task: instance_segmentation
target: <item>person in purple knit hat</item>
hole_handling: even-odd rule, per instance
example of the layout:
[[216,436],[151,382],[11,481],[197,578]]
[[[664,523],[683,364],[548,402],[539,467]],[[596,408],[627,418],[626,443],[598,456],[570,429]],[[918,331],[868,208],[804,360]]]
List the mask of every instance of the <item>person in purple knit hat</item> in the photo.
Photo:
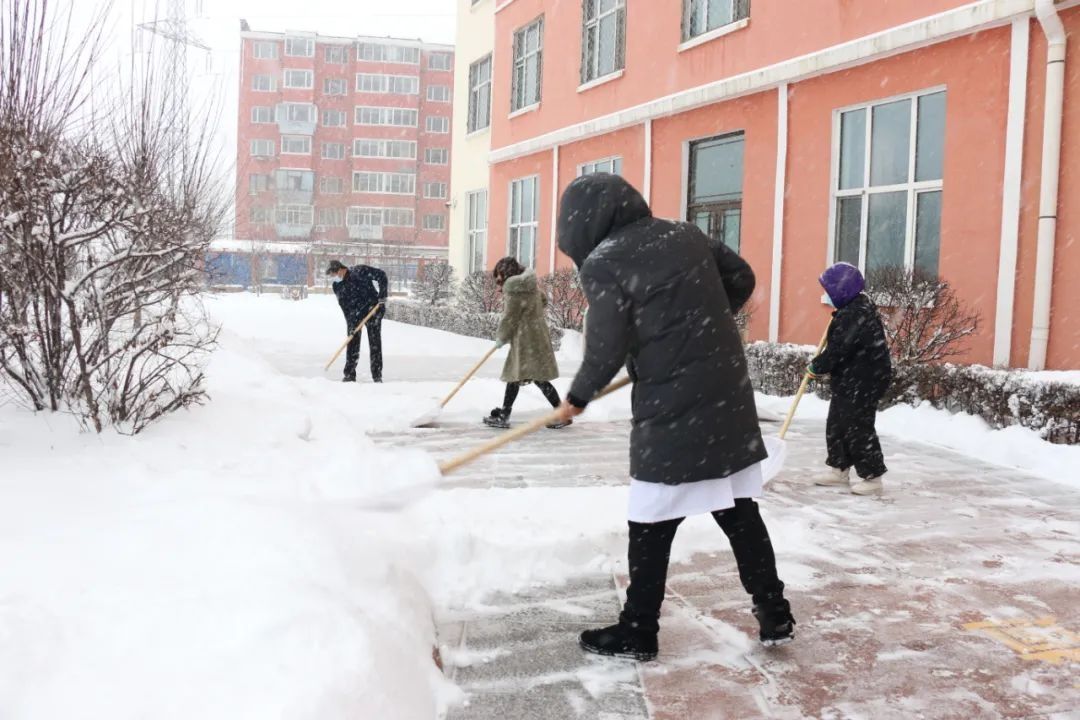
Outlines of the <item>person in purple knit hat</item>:
[[[883,326],[874,302],[864,293],[865,279],[857,267],[842,262],[829,267],[818,279],[835,310],[824,350],[811,361],[808,371],[812,378],[829,375],[832,396],[828,414],[826,434],[828,474],[816,481],[817,485],[849,487],[856,495],[875,495],[883,492],[882,478],[887,471],[875,424],[878,405],[892,380],[892,364]],[[860,481],[851,485],[850,471],[853,466]]]

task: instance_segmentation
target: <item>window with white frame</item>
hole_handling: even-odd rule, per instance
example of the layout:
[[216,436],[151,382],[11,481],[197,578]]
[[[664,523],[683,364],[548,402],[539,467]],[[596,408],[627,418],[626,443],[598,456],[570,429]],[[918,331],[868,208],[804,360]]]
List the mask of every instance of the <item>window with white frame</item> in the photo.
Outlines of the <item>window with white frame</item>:
[[449,150],[445,148],[429,148],[425,150],[425,163],[435,165],[447,165],[449,161]]
[[340,110],[322,110],[322,125],[325,127],[343,127],[347,126],[347,112]]
[[415,141],[390,140],[358,138],[353,140],[353,156],[368,158],[393,158],[416,159],[417,145]]
[[447,71],[452,69],[452,55],[448,53],[432,53],[429,57],[428,68],[432,70]]
[[416,191],[415,178],[415,173],[402,173],[355,171],[353,175],[353,192],[362,193],[414,195]]
[[376,94],[419,95],[419,76],[358,73],[356,77],[356,88],[357,92]]
[[348,94],[348,84],[346,79],[342,78],[326,78],[324,82],[323,94],[330,96],[342,96]]
[[623,158],[616,156],[582,164],[578,169],[578,175],[582,176],[595,173],[606,173],[610,174],[621,175]]
[[438,182],[428,182],[424,184],[424,195],[425,199],[446,199],[448,194],[448,188],[446,183]]
[[407,64],[418,65],[420,61],[420,49],[416,47],[411,47],[373,43],[358,43],[357,48],[357,59],[366,62],[382,62],[398,64]]
[[273,140],[261,139],[252,139],[250,147],[250,155],[257,157],[270,157],[274,156],[275,144]]
[[511,181],[510,194],[511,199],[507,254],[516,258],[524,267],[535,268],[539,210],[539,180],[538,175]]
[[426,132],[434,134],[442,134],[449,133],[450,127],[450,120],[448,117],[428,116],[426,119]]
[[272,221],[273,215],[272,209],[268,207],[253,206],[249,210],[249,222],[253,224],[268,224]]
[[311,137],[298,135],[283,135],[281,138],[281,154],[286,154],[311,155]]
[[944,90],[915,95],[837,112],[838,142],[834,152],[835,185],[833,189],[834,207],[833,255],[835,260],[849,262],[871,275],[876,270],[894,267],[913,268],[933,276],[938,274],[942,204],[946,98]]
[[278,59],[278,43],[271,41],[255,41],[253,44],[253,56],[257,59]]
[[326,63],[331,64],[346,64],[348,61],[348,48],[345,46],[328,46],[324,48],[324,58]]
[[348,209],[347,225],[351,227],[364,226],[409,227],[415,227],[415,214],[412,208],[396,208],[362,207],[353,206]]
[[317,219],[317,224],[321,226],[330,227],[342,227],[344,224],[344,210],[341,208],[324,208],[318,208]]
[[319,192],[323,194],[342,194],[344,191],[344,178],[340,177],[326,176],[321,176],[319,183]]
[[399,227],[415,227],[415,213],[413,209],[409,208],[384,208],[382,215],[382,222],[384,226]]
[[583,0],[583,25],[581,82],[586,83],[612,74],[624,68],[625,26],[625,0]]
[[314,173],[309,170],[278,169],[275,174],[275,183],[278,190],[302,192],[312,192],[314,185]]
[[687,41],[739,21],[749,18],[750,8],[750,0],[683,0],[684,4],[683,25],[683,40]]
[[269,124],[273,122],[273,108],[266,106],[254,106],[252,109],[251,122],[255,124]]
[[315,123],[317,110],[316,106],[308,103],[283,103],[278,106],[278,120],[282,122],[301,123]]
[[270,176],[265,174],[249,174],[249,193],[252,195],[267,191],[270,186]]
[[357,125],[378,126],[416,127],[418,120],[418,111],[414,109],[383,107],[362,106],[355,109],[355,121]]
[[315,51],[315,43],[314,39],[308,38],[286,38],[285,43],[285,55],[292,57],[314,57]]
[[449,86],[443,85],[430,85],[427,89],[427,100],[433,102],[442,102],[447,103],[451,101],[451,91]]
[[492,58],[490,54],[471,65],[469,71],[468,133],[475,132],[490,127],[491,115]]
[[721,242],[734,251],[739,253],[741,241],[741,218],[743,193],[744,150],[745,138],[743,131],[690,143],[687,209],[687,221],[695,224],[714,240]]
[[440,231],[445,230],[445,215],[441,214],[425,214],[423,221],[423,229],[431,231]]
[[485,267],[488,219],[488,194],[486,190],[479,190],[467,193],[466,197],[467,205],[467,221],[466,225],[468,260],[469,273],[483,271]]
[[252,90],[258,92],[271,92],[275,91],[275,87],[274,76],[267,74],[255,74],[252,79]]
[[309,70],[289,69],[284,71],[284,87],[291,89],[313,89],[313,71]]
[[528,25],[517,30],[514,35],[513,46],[514,66],[513,64],[511,112],[516,111],[538,104],[541,99],[543,43],[543,16]]
[[280,224],[292,226],[310,227],[313,223],[314,215],[314,207],[311,205],[279,205],[276,209],[276,222]]
[[346,159],[346,147],[344,143],[322,143],[321,154],[322,159],[335,160],[341,160]]

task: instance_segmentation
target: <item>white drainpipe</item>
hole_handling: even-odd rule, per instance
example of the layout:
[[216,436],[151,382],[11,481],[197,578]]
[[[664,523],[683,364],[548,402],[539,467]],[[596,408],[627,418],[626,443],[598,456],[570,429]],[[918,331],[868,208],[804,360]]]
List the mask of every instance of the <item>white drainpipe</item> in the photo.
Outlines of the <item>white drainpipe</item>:
[[1031,370],[1045,370],[1049,336],[1059,189],[1061,150],[1061,136],[1065,79],[1066,37],[1065,29],[1052,0],[1035,0],[1035,12],[1048,42],[1038,234],[1035,277],[1033,321],[1028,365]]

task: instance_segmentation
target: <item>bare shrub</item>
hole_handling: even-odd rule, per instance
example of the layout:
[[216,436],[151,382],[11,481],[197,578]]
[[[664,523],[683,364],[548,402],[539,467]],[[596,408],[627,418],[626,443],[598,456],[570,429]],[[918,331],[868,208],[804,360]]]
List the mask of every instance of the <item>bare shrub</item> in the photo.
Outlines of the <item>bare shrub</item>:
[[446,262],[425,263],[420,269],[413,285],[412,291],[414,296],[430,305],[437,305],[449,300],[453,294],[455,284],[453,268]]
[[562,269],[554,272],[541,280],[542,289],[548,298],[547,311],[549,322],[556,327],[581,331],[587,304],[577,271],[570,269]]
[[484,271],[476,271],[466,276],[459,284],[456,296],[456,302],[459,307],[467,312],[486,314],[500,312],[502,304],[497,285],[491,273]]

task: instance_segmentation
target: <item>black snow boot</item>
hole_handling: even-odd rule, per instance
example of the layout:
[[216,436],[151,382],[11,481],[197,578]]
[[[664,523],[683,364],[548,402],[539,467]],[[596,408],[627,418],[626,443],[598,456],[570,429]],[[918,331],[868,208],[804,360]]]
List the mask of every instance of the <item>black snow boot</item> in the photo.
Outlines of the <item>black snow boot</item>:
[[342,382],[349,383],[355,383],[356,379],[355,375],[351,376],[344,376],[342,380]]
[[494,408],[491,412],[491,414],[483,419],[483,423],[488,426],[499,429],[507,429],[510,427],[509,418],[509,414],[504,408]]
[[584,631],[580,637],[580,645],[586,652],[606,656],[627,658],[642,661],[650,661],[656,658],[658,651],[657,634],[647,632],[636,632],[621,623],[604,628]]
[[759,638],[763,645],[770,647],[785,644],[794,639],[794,627],[796,622],[791,613],[789,602],[779,595],[767,597],[764,602],[754,605],[753,612],[759,623],[760,629]]

